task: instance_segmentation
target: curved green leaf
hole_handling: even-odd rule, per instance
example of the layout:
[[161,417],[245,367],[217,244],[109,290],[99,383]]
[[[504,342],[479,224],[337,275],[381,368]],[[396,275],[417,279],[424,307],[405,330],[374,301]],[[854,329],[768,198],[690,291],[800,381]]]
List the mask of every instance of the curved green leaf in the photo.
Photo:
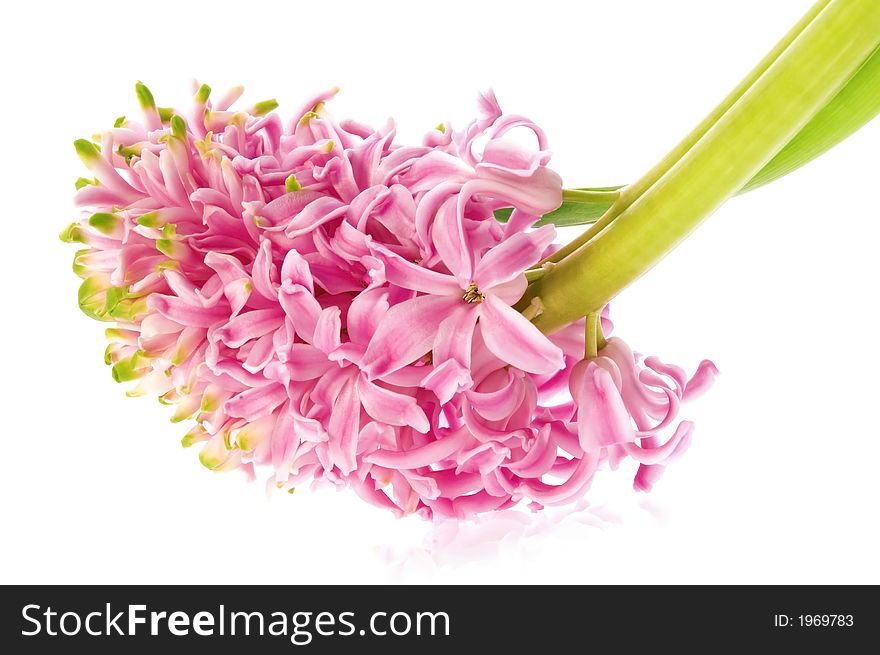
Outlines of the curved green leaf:
[[817,157],[861,128],[880,112],[880,50],[876,50],[872,55],[825,107],[810,120],[805,127],[756,174],[743,188],[740,193],[754,189],[789,173]]

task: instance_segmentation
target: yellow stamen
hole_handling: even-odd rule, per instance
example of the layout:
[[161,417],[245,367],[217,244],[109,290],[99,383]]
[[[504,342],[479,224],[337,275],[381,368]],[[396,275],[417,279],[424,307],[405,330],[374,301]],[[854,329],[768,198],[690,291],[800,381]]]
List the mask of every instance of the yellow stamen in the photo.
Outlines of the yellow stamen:
[[485,299],[485,293],[480,292],[475,282],[471,282],[463,295],[463,299],[468,303],[482,303]]

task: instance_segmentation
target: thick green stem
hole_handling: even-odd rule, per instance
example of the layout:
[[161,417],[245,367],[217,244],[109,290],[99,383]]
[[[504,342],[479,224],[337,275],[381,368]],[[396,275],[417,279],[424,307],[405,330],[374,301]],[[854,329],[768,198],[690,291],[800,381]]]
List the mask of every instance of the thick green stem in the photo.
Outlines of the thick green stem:
[[602,217],[581,235],[545,260],[558,262],[576,250],[599,233],[655,183],[699,141],[709,130],[757,81],[832,0],[818,0],[801,19],[753,69],[721,103],[708,115],[672,150],[658,163],[638,180],[622,189],[618,198]]
[[617,293],[648,270],[763,167],[828,101],[880,45],[880,3],[875,0],[831,0],[767,70],[664,175],[646,190],[601,233],[553,267],[541,279],[532,283],[519,306],[524,307],[535,297],[540,298],[544,310],[533,322],[547,334],[606,305]]

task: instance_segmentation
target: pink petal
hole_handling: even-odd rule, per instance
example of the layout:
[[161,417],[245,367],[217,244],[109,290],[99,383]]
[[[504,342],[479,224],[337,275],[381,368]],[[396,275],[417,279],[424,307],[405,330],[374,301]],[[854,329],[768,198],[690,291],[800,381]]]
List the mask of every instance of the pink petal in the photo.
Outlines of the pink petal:
[[597,457],[586,455],[577,464],[570,476],[565,482],[559,485],[551,485],[538,480],[526,480],[523,485],[529,498],[544,505],[553,505],[565,503],[582,494],[585,488],[590,484],[598,462]]
[[526,213],[542,216],[559,207],[562,202],[562,180],[556,173],[546,168],[539,168],[530,178],[524,178],[512,172],[491,168],[481,170],[481,178],[466,183],[462,189],[460,202],[478,195],[492,198],[502,205],[511,206]]
[[527,178],[533,175],[539,167],[545,164],[547,159],[546,153],[527,149],[510,140],[498,139],[492,139],[484,147],[481,160],[477,167],[478,172],[484,169],[494,169],[510,173]]
[[421,296],[399,303],[391,308],[379,326],[368,346],[362,362],[362,368],[371,379],[380,378],[409,364],[425,355],[431,350],[439,329],[439,320],[446,315],[461,301],[457,299],[441,296]]
[[473,337],[474,331],[479,314],[476,306],[461,302],[453,307],[446,317],[439,317],[440,323],[432,351],[435,365],[440,364],[450,359],[454,359],[465,368],[470,368]]
[[250,277],[238,259],[233,256],[211,251],[207,253],[204,259],[204,263],[218,273],[218,274],[225,285],[243,278],[248,280]]
[[169,319],[186,326],[207,328],[217,324],[229,316],[229,310],[223,307],[203,307],[189,304],[177,297],[158,294],[152,294],[149,298],[148,303],[149,307]]
[[538,374],[552,373],[564,367],[563,352],[555,345],[521,314],[489,293],[480,307],[480,329],[487,348],[502,360],[525,371]]
[[621,444],[627,455],[642,464],[651,465],[667,462],[671,457],[680,455],[688,446],[694,427],[693,423],[689,421],[682,421],[678,426],[673,434],[664,444],[654,447],[643,447],[633,443]]
[[246,359],[242,365],[244,369],[252,373],[256,373],[264,369],[269,362],[275,355],[274,342],[274,334],[270,332],[257,339],[249,351]]
[[576,365],[571,374],[571,393],[578,407],[578,429],[580,446],[587,453],[596,452],[608,446],[636,441],[636,434],[632,426],[631,419],[610,373],[592,361],[584,360]]
[[466,395],[474,410],[487,420],[492,421],[499,421],[510,416],[522,402],[524,393],[520,380],[511,369],[501,371],[506,374],[507,380],[505,384],[496,390],[492,391],[486,391],[468,390]]
[[385,492],[377,488],[373,477],[368,477],[366,481],[361,481],[356,478],[350,480],[351,487],[360,498],[365,501],[380,508],[390,510],[398,517],[403,517],[404,513],[388,496]]
[[360,404],[357,398],[354,380],[349,380],[342,387],[333,405],[327,430],[329,435],[328,449],[333,461],[345,475],[351,472],[356,468],[356,452],[360,418]]
[[376,288],[361,293],[354,300],[349,308],[346,319],[346,325],[351,341],[358,344],[367,344],[375,333],[382,319],[389,310],[388,290]]
[[474,274],[474,279],[481,291],[486,291],[496,286],[513,280],[523,275],[525,270],[540,260],[543,253],[555,237],[555,228],[551,225],[547,225],[531,232],[515,234],[487,252],[477,265]]
[[282,288],[289,289],[296,285],[300,285],[307,289],[309,293],[314,294],[314,285],[309,263],[295,250],[290,250],[285,255],[281,270],[281,280]]
[[297,449],[299,442],[294,426],[294,413],[292,401],[288,401],[276,416],[274,427],[270,438],[272,465],[275,471],[275,482],[286,482],[289,476],[290,466]]
[[520,458],[507,466],[508,470],[517,475],[530,478],[537,478],[550,471],[556,460],[558,451],[555,443],[550,439],[551,427],[546,425],[538,431],[527,452]]
[[437,366],[433,366],[431,372],[423,378],[419,385],[435,393],[441,405],[445,405],[459,392],[470,387],[473,382],[469,369],[454,359],[448,359]]
[[455,183],[462,184],[468,179],[473,177],[473,171],[458,158],[448,153],[438,150],[433,150],[416,160],[403,178],[403,182],[411,192],[428,191],[435,189],[440,185],[446,183]]
[[454,276],[436,272],[408,261],[387,249],[377,245],[374,249],[375,254],[384,265],[386,282],[408,289],[436,295],[448,295],[463,294],[461,287]]
[[511,306],[517,303],[522,297],[528,285],[525,275],[521,274],[509,281],[492,287],[490,293],[507,305]]
[[662,465],[646,465],[642,464],[639,467],[635,476],[633,486],[636,491],[650,492],[656,482],[662,475],[666,467]]
[[466,443],[470,436],[466,430],[458,430],[450,434],[439,436],[436,440],[419,447],[406,450],[395,451],[389,450],[378,450],[368,455],[364,458],[368,462],[389,468],[396,468],[415,469],[430,465],[448,458]]
[[686,383],[684,393],[682,399],[688,401],[698,397],[711,387],[715,379],[720,373],[714,363],[708,360],[704,360],[700,362],[697,370],[690,380]]
[[313,345],[324,352],[329,353],[339,347],[341,343],[340,338],[341,326],[341,313],[339,308],[334,306],[323,309],[315,325]]
[[295,284],[290,290],[282,288],[279,294],[279,301],[281,306],[300,338],[310,344],[313,340],[316,326],[322,311],[321,306],[311,293],[304,287]]
[[320,226],[333,221],[342,219],[346,215],[347,205],[332,197],[322,197],[309,204],[292,219],[285,231],[286,236],[294,237],[312,232]]
[[463,221],[463,212],[459,210],[460,205],[457,198],[453,196],[446,200],[439,208],[433,222],[432,230],[433,244],[444,263],[463,289],[473,280],[474,266],[473,250],[465,231]]
[[317,379],[335,365],[328,359],[326,353],[311,345],[298,343],[292,345],[288,354],[288,365],[290,373],[290,379],[294,381],[303,381]]
[[214,335],[228,346],[232,348],[238,348],[250,340],[259,338],[278,328],[283,320],[284,314],[277,309],[268,309],[264,310],[256,310],[240,314],[230,320],[223,326],[215,331]]
[[363,377],[359,377],[357,383],[357,392],[364,409],[372,418],[394,426],[410,426],[420,433],[428,432],[430,425],[426,415],[413,397],[390,390],[367,380]]
[[287,392],[282,385],[277,384],[269,386],[250,388],[227,401],[225,405],[225,410],[228,415],[251,420],[264,416],[272,411],[288,398]]
[[[310,191],[301,191],[292,193],[286,193],[273,200],[255,212],[255,218],[264,219],[273,225],[286,225],[306,207],[323,196],[318,193]],[[337,206],[342,203],[337,202]]]
[[254,289],[264,297],[270,300],[277,298],[277,286],[272,278],[278,273],[273,261],[271,242],[266,239],[262,239],[252,268],[252,277]]

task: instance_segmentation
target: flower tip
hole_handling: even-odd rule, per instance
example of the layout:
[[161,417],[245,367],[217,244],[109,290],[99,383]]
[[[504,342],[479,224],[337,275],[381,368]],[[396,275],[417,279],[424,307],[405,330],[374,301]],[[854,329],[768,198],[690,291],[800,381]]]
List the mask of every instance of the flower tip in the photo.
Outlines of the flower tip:
[[94,252],[90,249],[83,249],[77,251],[74,256],[72,267],[74,274],[83,279],[87,278],[90,272],[90,269],[88,265],[88,255]]
[[74,146],[78,155],[83,162],[87,164],[98,159],[100,156],[100,152],[98,146],[86,139],[78,139],[74,142]]
[[154,98],[150,90],[140,81],[138,81],[135,86],[136,93],[140,106],[145,110],[155,109],[156,106]]
[[159,116],[160,121],[164,124],[168,124],[174,114],[174,109],[169,107],[157,107],[157,111]]
[[261,101],[255,104],[251,112],[254,116],[263,116],[271,112],[279,106],[279,104],[275,98],[267,100]]
[[120,218],[110,213],[100,212],[92,215],[89,219],[89,225],[105,235],[112,234],[115,229],[120,222]]
[[114,121],[114,128],[118,128],[123,127],[126,121],[126,117],[124,115],[119,117]]
[[211,87],[206,84],[201,84],[195,95],[195,100],[200,104],[205,104],[210,96],[211,91]]
[[161,253],[173,259],[175,254],[175,243],[173,240],[164,238],[156,240],[155,245],[156,249]]
[[285,190],[289,193],[301,190],[301,186],[293,173],[286,178],[285,183]]
[[136,144],[131,146],[125,146],[120,144],[116,151],[118,155],[124,159],[127,165],[131,166],[131,160],[135,157],[140,157],[142,149],[140,145]]
[[160,217],[160,213],[158,210],[143,214],[136,219],[137,224],[143,226],[143,227],[156,228],[162,227],[163,223]]
[[172,135],[180,139],[185,139],[187,130],[185,121],[180,115],[174,114],[170,120]]
[[140,361],[142,355],[141,351],[136,351],[132,356],[118,361],[111,367],[111,374],[114,380],[118,383],[129,381],[143,377],[146,371]]
[[719,376],[720,372],[714,363],[709,360],[702,360],[692,378],[687,382],[683,396],[683,400],[688,401],[695,399],[707,391],[713,385],[715,378]]
[[71,223],[59,233],[59,238],[62,242],[69,243],[85,243],[85,240],[82,234],[81,228],[78,223]]

